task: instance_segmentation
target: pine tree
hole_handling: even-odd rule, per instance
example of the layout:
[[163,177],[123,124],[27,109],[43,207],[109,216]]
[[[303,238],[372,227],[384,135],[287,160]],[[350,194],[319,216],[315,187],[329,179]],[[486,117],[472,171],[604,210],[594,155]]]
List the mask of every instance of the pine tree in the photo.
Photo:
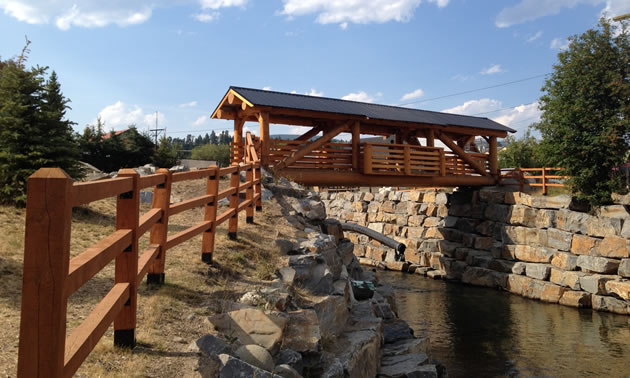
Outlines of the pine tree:
[[158,167],[165,168],[169,168],[177,164],[177,151],[175,146],[170,145],[167,139],[164,137],[160,139],[160,143],[158,148],[153,156],[153,164]]
[[628,32],[624,26],[619,33],[603,18],[598,28],[589,30],[579,36],[571,37],[569,49],[558,54],[558,62],[554,67],[554,72],[543,88],[546,94],[541,97],[542,120],[537,126],[543,138],[541,149],[551,162],[565,169],[565,173],[571,177],[569,183],[577,196],[595,205],[610,202],[611,192],[624,190],[622,177],[614,174],[615,168],[624,163],[628,150],[628,137],[630,133],[630,45]]
[[1,62],[0,67],[0,202],[24,205],[26,198],[26,179],[40,167],[60,167],[75,175],[81,175],[76,160],[77,152],[71,129],[71,122],[64,120],[69,101],[62,95],[56,74],[53,73],[48,81],[44,79],[47,67],[25,68],[24,64],[27,58],[29,41],[28,41],[20,57]]
[[210,138],[209,144],[215,144],[215,145],[219,143],[219,139],[216,134],[214,130],[213,130],[210,135],[209,140]]

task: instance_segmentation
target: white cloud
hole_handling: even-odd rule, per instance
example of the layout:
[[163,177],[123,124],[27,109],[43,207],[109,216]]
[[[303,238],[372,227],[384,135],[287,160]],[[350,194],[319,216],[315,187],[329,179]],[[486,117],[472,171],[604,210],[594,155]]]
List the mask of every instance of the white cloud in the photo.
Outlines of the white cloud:
[[[301,94],[318,97],[322,97],[324,94],[324,93],[315,89],[311,88],[310,92],[305,92]],[[295,90],[293,90],[289,93],[296,94],[298,94],[299,93]],[[269,88],[271,88],[270,86]]]
[[[346,29],[349,23],[361,24],[376,23],[383,23],[391,21],[406,22],[412,18],[415,10],[422,2],[422,0],[356,0],[350,1],[328,0],[283,0],[284,6],[281,13],[291,18],[298,16],[303,16],[309,14],[317,14],[317,22],[321,24],[339,24],[342,29]],[[429,3],[433,3],[440,7],[448,6],[449,0],[428,0]]]
[[588,5],[595,6],[604,4],[604,8],[601,10],[600,15],[609,15],[607,16],[618,15],[630,11],[630,2],[627,0],[555,0],[551,1],[547,0],[521,0],[518,4],[503,9],[497,16],[495,23],[497,27],[502,28],[534,20],[543,17],[557,14],[566,8],[573,8],[579,5]]
[[483,75],[488,75],[500,73],[505,72],[505,71],[501,66],[500,64],[494,64],[496,65],[492,65],[492,66],[482,70],[480,73]]
[[401,99],[401,101],[407,101],[411,100],[416,99],[423,96],[424,94],[423,90],[421,89],[417,89],[409,93],[404,94]]
[[213,12],[204,12],[192,15],[198,21],[203,22],[205,23],[214,21],[218,19],[220,15],[220,13],[215,11]]
[[194,126],[200,126],[204,124],[208,121],[209,117],[205,115],[203,115],[196,119],[192,124]]
[[[155,125],[155,113],[145,113],[138,105],[128,106],[121,101],[117,101],[116,103],[107,106],[100,111],[98,115],[105,124],[105,128],[108,130],[112,128],[117,129],[127,128],[129,126],[134,124],[138,126],[146,125],[147,126],[151,126]],[[166,119],[163,113],[158,112],[158,121],[159,125],[163,125],[166,123]]]
[[[15,18],[20,21],[32,24],[45,24],[54,23],[60,30],[67,30],[73,27],[93,28],[114,25],[122,27],[144,23],[151,17],[153,10],[157,7],[179,6],[186,3],[162,0],[113,0],[109,1],[91,0],[57,0],[53,1],[47,0],[0,0],[0,8],[6,14]],[[205,11],[193,16],[200,21],[209,22],[219,16],[218,10],[227,7],[243,7],[247,4],[247,0],[199,0],[198,5]]]
[[266,86],[262,88],[263,90],[267,91],[271,91],[272,89],[272,87],[270,86]]
[[374,102],[375,98],[369,95],[365,92],[363,91],[359,91],[361,92],[353,93],[349,93],[349,94],[342,97],[343,100],[347,100],[354,101],[370,103]]
[[568,39],[564,38],[555,38],[550,42],[550,47],[551,49],[564,50],[568,49],[569,45],[569,43]]
[[486,98],[468,101],[461,105],[448,109],[443,110],[443,112],[456,114],[469,115],[475,115],[489,118],[497,122],[522,132],[531,124],[539,121],[542,113],[539,109],[539,104],[536,102],[529,104],[520,105],[513,108],[505,109],[502,108],[502,101]]
[[451,80],[457,80],[463,82],[475,78],[473,77],[475,76],[471,75],[458,74],[452,77],[451,76]]
[[487,98],[483,98],[481,99],[468,101],[461,105],[453,107],[448,109],[442,110],[442,112],[449,113],[466,115],[470,115],[489,112],[494,111],[500,109],[502,105],[501,101],[496,100]]
[[184,103],[179,105],[180,108],[195,107],[199,104],[198,103],[197,101],[190,101],[192,102]]
[[526,39],[526,42],[530,43],[538,39],[543,36],[543,31],[538,31],[538,32]]

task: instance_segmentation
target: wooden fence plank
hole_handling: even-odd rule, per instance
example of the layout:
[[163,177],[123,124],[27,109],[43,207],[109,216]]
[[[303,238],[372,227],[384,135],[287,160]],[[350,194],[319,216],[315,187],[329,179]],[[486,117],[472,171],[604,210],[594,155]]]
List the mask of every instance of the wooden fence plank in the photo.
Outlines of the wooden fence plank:
[[138,271],[136,280],[136,284],[140,285],[144,277],[148,271],[155,259],[158,255],[160,251],[160,246],[156,244],[151,244],[148,248],[143,251],[138,261]]
[[160,221],[151,227],[150,236],[150,244],[155,245],[159,245],[159,250],[158,254],[153,261],[148,271],[147,279],[147,283],[152,284],[160,284],[164,283],[165,275],[165,266],[166,248],[168,229],[168,222],[170,215],[169,206],[173,179],[172,178],[173,174],[167,169],[160,169],[156,172],[165,176],[165,180],[163,184],[155,185],[153,193],[152,209],[161,209],[161,217]]
[[161,219],[163,211],[158,208],[153,208],[141,216],[139,220],[138,237],[141,237],[145,233],[156,223]]
[[64,286],[69,267],[71,222],[72,216],[72,179],[59,168],[42,168],[29,177],[27,189],[26,225],[24,253],[20,332],[17,376],[22,377],[61,377],[64,364],[67,300]]
[[184,242],[206,230],[208,230],[213,223],[209,221],[205,221],[198,224],[188,228],[168,238],[166,246],[167,250],[172,248]]
[[204,221],[212,222],[210,228],[204,231],[202,237],[202,245],[201,249],[202,261],[208,264],[212,264],[215,240],[216,228],[216,218],[218,203],[219,178],[218,174],[220,170],[215,166],[210,168],[214,172],[208,178],[206,184],[206,195],[211,197],[211,201],[206,202],[204,214]]
[[133,183],[131,179],[127,177],[121,177],[105,180],[74,184],[73,189],[73,198],[72,207],[107,198],[116,196],[122,193],[130,191],[133,187]]
[[136,319],[137,297],[137,287],[136,283],[138,260],[138,242],[139,210],[139,175],[134,169],[122,169],[119,173],[119,177],[128,177],[132,179],[133,184],[132,189],[128,192],[120,194],[117,199],[116,229],[132,229],[132,241],[131,245],[116,257],[115,266],[115,283],[129,283],[129,299],[125,304],[114,320],[114,344],[117,346],[134,348],[136,343],[135,337]]

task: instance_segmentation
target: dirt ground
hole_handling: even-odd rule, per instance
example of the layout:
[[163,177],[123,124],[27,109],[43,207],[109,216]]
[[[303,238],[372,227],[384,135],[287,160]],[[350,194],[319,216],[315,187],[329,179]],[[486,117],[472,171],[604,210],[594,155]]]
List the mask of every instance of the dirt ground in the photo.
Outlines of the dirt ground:
[[[142,283],[138,290],[137,346],[133,351],[113,347],[113,328],[111,326],[75,375],[82,377],[163,377],[184,376],[192,374],[197,363],[197,355],[188,350],[188,344],[210,331],[203,321],[204,317],[221,311],[221,301],[225,299],[235,300],[245,293],[266,285],[265,280],[273,279],[280,260],[273,250],[274,240],[278,238],[294,239],[304,235],[286,223],[280,205],[273,200],[263,203],[263,213],[255,213],[255,224],[246,224],[244,211],[239,216],[238,241],[232,241],[227,238],[227,222],[218,227],[213,265],[209,266],[200,261],[201,236],[196,237],[168,251],[166,255],[166,283],[158,287]],[[0,205],[0,341],[0,376],[14,377],[16,373],[19,332],[25,210]],[[71,253],[74,257],[115,230],[115,199],[111,198],[73,209]],[[114,266],[113,262],[69,298],[67,323],[69,335],[113,286]],[[202,179],[173,184],[172,201],[179,201],[206,194]],[[169,236],[203,220],[203,208],[198,208],[176,215],[169,220]],[[140,241],[140,252],[148,245],[148,232]],[[142,204],[142,212],[150,210],[150,204]]]

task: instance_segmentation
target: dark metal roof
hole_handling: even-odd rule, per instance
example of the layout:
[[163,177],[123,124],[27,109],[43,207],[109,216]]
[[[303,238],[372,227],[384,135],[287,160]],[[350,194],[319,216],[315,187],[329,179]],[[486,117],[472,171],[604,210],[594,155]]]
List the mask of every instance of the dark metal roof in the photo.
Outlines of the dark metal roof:
[[332,113],[369,117],[371,119],[420,123],[457,126],[511,132],[515,132],[515,130],[487,118],[453,114],[401,107],[392,106],[313,96],[263,90],[231,86],[230,88],[245,98],[255,106],[267,106]]

